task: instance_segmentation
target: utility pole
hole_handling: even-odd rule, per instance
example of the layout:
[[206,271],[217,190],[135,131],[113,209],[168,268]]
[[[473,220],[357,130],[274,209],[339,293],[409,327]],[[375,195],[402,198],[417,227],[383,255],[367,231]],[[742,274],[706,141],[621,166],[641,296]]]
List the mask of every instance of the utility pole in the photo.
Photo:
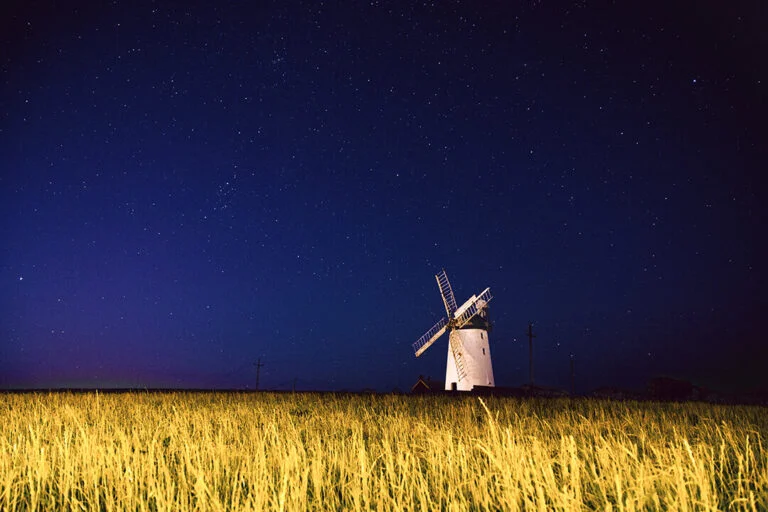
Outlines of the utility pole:
[[575,358],[574,354],[570,354],[570,380],[571,396],[575,396]]
[[533,355],[533,347],[532,340],[536,337],[533,333],[532,328],[532,322],[529,322],[528,327],[527,335],[529,339],[529,370],[530,386],[532,387],[534,384]]
[[256,388],[255,388],[258,392],[259,388],[260,372],[260,368],[265,364],[261,363],[261,359],[259,358],[257,363],[253,363],[256,368]]

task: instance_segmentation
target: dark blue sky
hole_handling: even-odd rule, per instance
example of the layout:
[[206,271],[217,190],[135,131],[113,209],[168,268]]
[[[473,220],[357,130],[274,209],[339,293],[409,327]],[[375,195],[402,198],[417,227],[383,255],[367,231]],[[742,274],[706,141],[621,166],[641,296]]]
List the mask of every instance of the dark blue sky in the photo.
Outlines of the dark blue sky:
[[0,383],[1,387],[254,387],[254,360],[262,359],[261,387],[314,389],[409,388],[420,373],[442,379],[447,348],[445,338],[416,360],[410,345],[445,313],[433,275],[445,267],[460,303],[490,285],[493,361],[497,385],[520,385],[528,379],[526,322],[535,321],[537,383],[567,388],[570,354],[576,354],[577,387],[584,391],[602,385],[641,387],[652,375],[672,375],[724,390],[766,390],[765,297],[765,195],[767,87],[768,15],[763,2],[702,2],[693,9],[653,2],[631,7],[606,3],[516,2],[353,2],[99,2],[73,8],[67,2],[4,3],[0,34]]

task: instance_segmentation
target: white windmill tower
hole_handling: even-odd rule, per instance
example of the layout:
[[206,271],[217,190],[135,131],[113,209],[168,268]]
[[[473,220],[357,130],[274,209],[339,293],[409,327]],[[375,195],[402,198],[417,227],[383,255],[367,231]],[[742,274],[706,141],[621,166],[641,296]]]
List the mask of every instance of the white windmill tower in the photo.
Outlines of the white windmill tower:
[[448,316],[438,322],[413,344],[416,358],[429,348],[444,332],[449,331],[449,337],[445,384],[445,389],[469,391],[475,386],[495,386],[488,339],[489,322],[487,312],[487,305],[491,298],[490,288],[486,288],[480,295],[474,295],[458,308],[453,292],[445,271],[443,269],[436,278]]

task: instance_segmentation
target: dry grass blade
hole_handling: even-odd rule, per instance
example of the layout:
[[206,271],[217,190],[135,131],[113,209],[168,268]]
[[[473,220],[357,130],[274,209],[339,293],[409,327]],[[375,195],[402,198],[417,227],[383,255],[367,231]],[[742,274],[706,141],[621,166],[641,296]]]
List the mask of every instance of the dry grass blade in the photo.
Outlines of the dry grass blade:
[[768,453],[764,448],[768,419],[764,409],[749,407],[557,400],[532,400],[436,396],[426,397],[332,395],[131,393],[123,394],[5,394],[0,405],[0,511],[53,510],[213,510],[521,510],[563,511],[584,510],[768,510]]

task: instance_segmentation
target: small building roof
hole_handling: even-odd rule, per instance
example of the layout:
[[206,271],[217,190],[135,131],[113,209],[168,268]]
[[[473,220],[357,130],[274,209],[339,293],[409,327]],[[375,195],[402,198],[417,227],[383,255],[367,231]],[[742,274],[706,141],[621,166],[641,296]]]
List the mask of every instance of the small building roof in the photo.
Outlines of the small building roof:
[[430,377],[424,377],[420,375],[418,380],[411,388],[411,393],[425,393],[444,390],[444,382],[432,380]]

